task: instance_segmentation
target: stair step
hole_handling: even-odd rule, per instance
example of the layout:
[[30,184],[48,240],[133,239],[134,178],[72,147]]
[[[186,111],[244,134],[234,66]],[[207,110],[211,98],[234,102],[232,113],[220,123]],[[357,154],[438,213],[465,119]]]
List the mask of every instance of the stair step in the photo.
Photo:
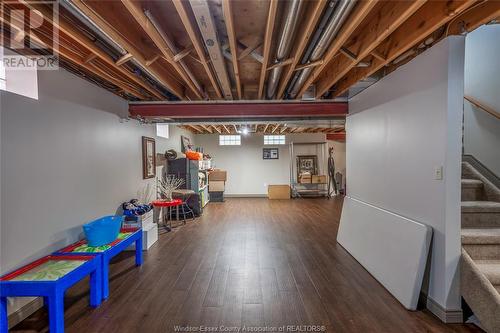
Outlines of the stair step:
[[462,201],[461,204],[461,209],[462,213],[500,213],[500,202],[488,201]]
[[462,178],[461,183],[462,188],[481,188],[485,185],[484,184],[481,180],[473,179],[463,179]]
[[473,179],[461,179],[461,201],[477,201],[486,200],[484,189],[484,184],[481,180]]
[[488,244],[500,244],[500,228],[464,228],[461,232],[462,245],[475,244],[473,245]]
[[498,293],[500,294],[500,285],[496,285],[494,286]]
[[500,285],[500,260],[475,260],[475,262],[478,267],[481,271],[488,279],[493,285]]

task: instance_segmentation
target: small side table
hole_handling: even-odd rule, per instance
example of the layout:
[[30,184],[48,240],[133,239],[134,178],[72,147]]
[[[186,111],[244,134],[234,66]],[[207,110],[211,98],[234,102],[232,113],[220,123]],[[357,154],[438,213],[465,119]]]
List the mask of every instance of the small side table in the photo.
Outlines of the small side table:
[[85,239],[75,243],[57,251],[53,255],[77,256],[86,255],[93,255],[101,258],[102,284],[102,299],[105,300],[109,297],[109,264],[112,258],[124,250],[131,245],[135,243],[135,266],[141,266],[143,262],[142,246],[143,242],[142,237],[142,228],[132,228],[128,229],[122,228],[116,240],[106,245],[95,247],[88,246],[87,242]]
[[97,308],[101,302],[102,273],[101,268],[101,257],[89,255],[69,256],[59,255],[61,256],[50,255],[35,261],[0,278],[0,333],[7,333],[8,329],[7,319],[7,297],[43,297],[45,305],[48,307],[49,317],[49,328],[51,333],[60,333],[64,332],[64,295],[66,290],[73,285],[90,274],[90,305]]
[[172,208],[176,207],[176,211],[177,221],[179,220],[179,208],[182,203],[182,200],[178,199],[174,199],[170,201],[164,200],[156,200],[152,202],[153,206],[162,210],[162,215],[165,219],[166,215],[167,214],[163,214],[163,209],[166,208],[169,210],[169,219],[170,223],[167,224],[164,220],[164,225],[167,230],[167,231],[171,231],[172,227],[171,224],[172,216],[171,211],[172,213]]

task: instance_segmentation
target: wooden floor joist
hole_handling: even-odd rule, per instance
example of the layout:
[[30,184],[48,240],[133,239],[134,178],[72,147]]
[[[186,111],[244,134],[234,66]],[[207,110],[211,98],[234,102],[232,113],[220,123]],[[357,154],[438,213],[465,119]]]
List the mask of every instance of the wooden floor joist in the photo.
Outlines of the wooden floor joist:
[[175,55],[158,30],[153,25],[141,9],[139,4],[130,0],[121,0],[124,6],[153,42],[167,60],[172,66],[183,81],[195,95],[199,99],[203,99],[203,93],[199,91],[188,75],[178,62],[173,60]]
[[[61,44],[56,45],[58,50],[53,49],[53,51],[57,51],[58,55],[64,59],[74,64],[83,68],[92,73],[103,76],[105,80],[111,83],[121,89],[125,92],[139,99],[147,100],[146,96],[135,88],[132,87],[103,70],[97,67],[92,61],[95,60],[88,56],[82,58]],[[4,17],[4,15],[0,15],[0,22],[8,25],[18,31],[23,30],[24,22],[19,22],[15,17]],[[37,36],[35,37],[47,45],[54,45],[52,40],[38,32]],[[30,30],[27,34],[31,38],[33,32]]]
[[52,24],[62,32],[72,38],[79,45],[83,46],[90,52],[100,59],[105,62],[111,67],[115,68],[125,77],[139,85],[153,96],[159,99],[164,99],[164,96],[155,88],[149,85],[136,75],[126,69],[116,65],[115,61],[108,55],[89,40],[88,37],[74,27],[63,20],[56,22],[53,19],[53,13],[44,6],[33,2],[27,2],[26,5],[35,10],[41,13],[45,20],[46,20]]
[[223,9],[223,13],[226,25],[226,29],[228,36],[229,44],[231,53],[233,70],[234,74],[237,93],[239,99],[242,99],[242,89],[241,85],[240,74],[237,51],[238,49],[234,22],[232,5],[231,0],[223,0],[222,3]]
[[339,96],[357,82],[371,75],[387,64],[395,59],[440,27],[446,24],[469,7],[474,4],[475,0],[453,0],[449,1],[429,1],[417,10],[418,11],[402,24],[383,42],[375,49],[378,53],[386,55],[386,61],[375,58],[367,68],[354,68],[338,82],[334,96]]
[[[241,2],[230,0],[165,0],[160,2],[127,0],[106,1],[72,0],[61,6],[59,19],[55,20],[52,11],[41,1],[12,0],[5,2],[3,9],[10,10],[17,6],[31,9],[33,13],[39,13],[44,20],[43,26],[32,30],[46,34],[42,39],[19,28],[6,29],[10,33],[8,40],[19,44],[27,41],[27,37],[49,49],[54,37],[49,32],[52,26],[59,31],[59,40],[54,42],[61,46],[61,56],[66,66],[78,74],[87,75],[91,81],[129,100],[166,100],[175,95],[182,100],[203,99],[231,99],[237,94],[239,100],[263,100],[269,70],[279,67],[282,71],[274,99],[283,99],[287,88],[295,76],[307,68],[311,73],[294,98],[299,99],[314,83],[316,99],[342,96],[349,88],[370,76],[384,76],[411,60],[447,36],[467,33],[500,17],[500,0],[410,0],[406,1],[358,0],[321,58],[313,63],[302,62],[304,54],[317,30],[327,6],[336,6],[332,0],[304,0],[304,10],[299,19],[299,29],[293,37],[291,51],[288,58],[276,63],[271,62],[276,42],[273,38],[281,28],[283,7],[280,0],[248,0]],[[217,45],[220,36],[225,54],[208,52],[212,41]],[[210,26],[210,37],[204,31],[204,18],[214,22]],[[209,127],[214,132],[226,132],[223,126]],[[197,12],[195,2],[203,6],[203,13]],[[169,20],[161,10],[174,14]],[[279,127],[285,134],[293,129]],[[225,126],[232,133],[232,126]]]
[[275,21],[278,4],[278,0],[269,0],[269,9],[267,18],[266,29],[265,33],[264,40],[263,61],[260,74],[258,94],[258,98],[261,99],[263,98],[264,85],[266,77],[270,54],[273,33],[275,25]]
[[380,1],[376,0],[370,0],[368,1],[363,1],[358,3],[351,14],[349,16],[326,53],[323,57],[323,64],[316,67],[312,74],[311,74],[302,87],[296,97],[296,99],[300,99],[305,92],[309,87],[317,78],[323,70],[325,66],[329,63],[341,48],[376,5]]
[[185,99],[184,89],[178,82],[169,77],[167,77],[159,72],[151,66],[147,66],[147,61],[140,51],[127,40],[119,33],[106,21],[97,13],[89,7],[81,0],[72,0],[72,3],[83,13],[88,17],[103,31],[124,49],[129,53],[132,54],[135,60],[154,75],[155,79],[174,94],[181,99]]
[[212,85],[218,98],[223,100],[223,96],[216,79],[208,63],[204,48],[200,41],[198,31],[191,19],[189,15],[186,6],[186,2],[179,0],[172,0],[173,3],[186,31],[197,54],[200,62],[203,66],[205,72],[209,78]]
[[[346,74],[360,61],[366,57],[384,40],[425,3],[424,0],[416,1],[391,1],[383,3],[378,9],[376,15],[359,29],[360,34],[352,38],[355,42],[349,45],[349,49],[356,53],[356,58],[344,57],[337,57],[333,60],[324,68],[316,82],[316,98],[321,97],[329,88]],[[342,53],[343,48],[339,49]],[[370,19],[371,15],[367,18]]]

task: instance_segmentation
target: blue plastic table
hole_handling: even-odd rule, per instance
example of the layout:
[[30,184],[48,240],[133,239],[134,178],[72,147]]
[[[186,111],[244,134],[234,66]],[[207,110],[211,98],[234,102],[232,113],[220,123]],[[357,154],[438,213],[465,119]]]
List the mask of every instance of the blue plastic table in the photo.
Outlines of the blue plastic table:
[[71,256],[59,256],[49,255],[23,267],[0,278],[0,333],[7,333],[8,329],[7,304],[7,297],[43,297],[49,313],[49,327],[51,333],[60,333],[64,332],[64,295],[66,290],[73,285],[90,274],[90,305],[97,308],[101,302],[102,273],[101,268],[102,264],[100,256],[85,255]]
[[92,247],[88,246],[85,240],[80,241],[62,249],[54,253],[54,255],[95,255],[101,257],[102,273],[102,299],[107,299],[109,296],[109,263],[112,258],[124,250],[135,242],[135,263],[137,267],[143,264],[142,249],[143,237],[141,228],[135,228],[133,229],[122,229],[117,240],[107,245],[96,247]]

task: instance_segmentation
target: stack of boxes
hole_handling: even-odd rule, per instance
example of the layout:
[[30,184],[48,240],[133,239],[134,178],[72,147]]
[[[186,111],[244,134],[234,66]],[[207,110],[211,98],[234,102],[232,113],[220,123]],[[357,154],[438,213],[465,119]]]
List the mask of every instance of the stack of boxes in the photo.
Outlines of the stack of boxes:
[[227,173],[225,170],[215,169],[210,171],[208,175],[209,181],[209,185],[210,201],[215,202],[223,202],[224,200],[225,183],[227,179]]
[[326,184],[327,182],[327,176],[325,175],[312,175],[309,173],[304,173],[300,174],[298,178],[298,182],[301,184]]

